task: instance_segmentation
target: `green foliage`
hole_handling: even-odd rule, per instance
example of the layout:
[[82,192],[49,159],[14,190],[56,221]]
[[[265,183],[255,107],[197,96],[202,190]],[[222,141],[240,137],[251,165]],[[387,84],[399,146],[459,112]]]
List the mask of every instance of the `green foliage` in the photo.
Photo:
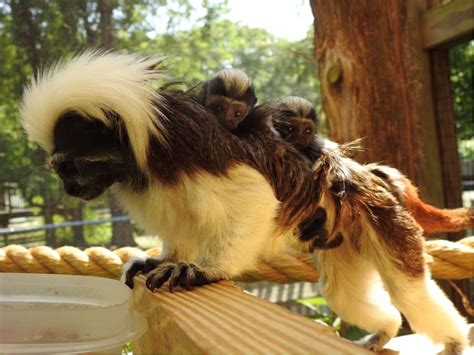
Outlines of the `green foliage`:
[[[46,209],[50,211],[47,223],[83,218],[94,219],[99,218],[92,205],[84,206],[77,201],[64,195],[62,185],[56,176],[45,168],[45,156],[42,150],[25,139],[19,117],[18,106],[24,87],[32,73],[62,57],[68,56],[90,47],[100,47],[147,53],[161,53],[169,57],[167,70],[174,79],[186,81],[189,86],[206,79],[220,69],[233,66],[246,69],[254,79],[260,102],[291,94],[304,95],[313,101],[317,100],[315,61],[312,55],[312,33],[308,32],[307,38],[296,43],[276,38],[264,30],[239,25],[223,18],[228,11],[226,0],[204,0],[199,6],[186,0],[4,0],[0,4],[0,98],[0,183],[7,181],[16,182],[23,197],[29,205],[39,207],[42,215]],[[110,224],[83,227],[85,241],[90,244],[105,245],[110,242],[111,235]],[[73,242],[74,231],[70,228],[56,230],[57,240],[60,244]]]
[[450,49],[451,79],[453,91],[453,100],[456,122],[456,126],[459,152],[462,159],[474,159],[474,118],[473,114],[474,110],[473,101],[474,95],[473,86],[474,76],[473,78],[474,64],[474,41],[468,41],[460,44]]
[[[84,226],[84,231],[85,239],[88,245],[93,246],[106,246],[110,244],[112,237],[112,226],[110,222],[107,223],[90,225]],[[97,212],[96,205],[86,204],[83,210],[83,220],[96,220],[102,218],[109,218],[111,215],[99,215]]]
[[[73,235],[72,230],[69,226],[65,228],[59,228],[57,229],[55,234],[58,245],[72,245],[73,243]],[[53,223],[58,224],[66,222],[66,218],[63,216],[57,214],[53,216]]]
[[315,312],[315,316],[310,317],[316,320],[321,321],[330,326],[336,329],[342,337],[351,340],[355,340],[359,339],[368,334],[367,332],[355,326],[350,326],[346,324],[342,324],[341,320],[328,306],[326,301],[324,297],[318,296],[320,297],[309,298],[297,300],[297,302],[306,306],[311,309]]
[[124,345],[122,350],[122,354],[132,354],[132,344],[129,342]]

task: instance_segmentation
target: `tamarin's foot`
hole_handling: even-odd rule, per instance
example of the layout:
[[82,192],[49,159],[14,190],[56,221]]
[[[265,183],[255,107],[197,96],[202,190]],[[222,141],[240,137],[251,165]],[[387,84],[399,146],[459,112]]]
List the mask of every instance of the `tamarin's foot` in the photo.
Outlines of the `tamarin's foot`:
[[368,335],[357,341],[355,342],[363,346],[367,349],[371,351],[377,352],[381,352],[386,343],[392,338],[384,332],[383,331],[379,331],[379,332],[371,334]]
[[444,349],[444,350],[437,354],[440,355],[459,355],[463,354],[464,347],[462,345],[457,342],[453,342],[455,341],[448,343],[445,344]]
[[151,271],[146,281],[146,285],[152,292],[156,289],[159,289],[165,282],[169,280],[169,289],[171,293],[178,285],[188,290],[189,290],[194,286],[200,286],[214,282],[216,279],[211,277],[201,268],[194,264],[183,262],[174,263],[170,262],[164,262]]
[[134,285],[133,283],[133,279],[139,272],[144,274],[148,273],[159,266],[164,261],[157,258],[149,257],[150,258],[143,259],[135,258],[131,260],[125,265],[123,273],[125,274],[125,284],[133,290]]

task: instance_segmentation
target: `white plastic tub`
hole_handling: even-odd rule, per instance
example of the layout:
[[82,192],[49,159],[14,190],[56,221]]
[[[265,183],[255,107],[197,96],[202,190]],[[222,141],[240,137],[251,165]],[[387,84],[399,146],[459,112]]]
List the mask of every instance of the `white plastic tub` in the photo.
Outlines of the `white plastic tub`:
[[27,353],[34,354],[67,353],[120,354],[124,344],[142,335],[146,329],[146,320],[131,309],[131,291],[123,284],[114,280],[96,277],[60,275],[0,273],[0,353],[5,354]]

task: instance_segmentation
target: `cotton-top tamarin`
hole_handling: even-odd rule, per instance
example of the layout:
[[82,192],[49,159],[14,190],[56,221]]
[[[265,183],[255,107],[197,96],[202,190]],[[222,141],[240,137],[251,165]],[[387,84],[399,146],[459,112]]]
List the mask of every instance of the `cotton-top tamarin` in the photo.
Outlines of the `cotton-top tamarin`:
[[236,129],[239,125],[249,114],[255,105],[257,101],[254,88],[251,80],[247,73],[239,69],[225,69],[220,71],[211,78],[205,81],[200,88],[200,92],[198,96],[199,101],[211,111],[216,117],[221,125],[227,129],[232,130]]
[[[37,142],[50,154],[49,163],[62,179],[68,194],[87,200],[94,199],[110,188],[135,220],[151,234],[159,235],[163,242],[163,252],[159,259],[132,262],[126,276],[131,285],[133,273],[143,270],[147,264],[153,267],[147,277],[146,284],[150,290],[159,289],[168,279],[170,287],[190,287],[236,276],[255,267],[258,258],[272,256],[294,241],[293,230],[303,221],[314,215],[319,207],[325,209],[327,230],[333,231],[329,239],[341,235],[344,240],[338,248],[316,252],[325,294],[330,304],[345,320],[377,333],[366,342],[367,347],[378,351],[396,333],[401,323],[400,310],[407,317],[412,329],[446,345],[446,349],[458,354],[467,343],[467,330],[465,321],[431,278],[424,257],[422,231],[408,212],[396,199],[380,178],[361,165],[335,151],[323,152],[311,171],[305,157],[289,144],[268,134],[256,132],[237,136],[222,128],[210,111],[184,93],[154,89],[151,82],[160,77],[153,68],[155,59],[111,53],[87,52],[66,62],[62,62],[43,72],[26,88],[20,110],[28,137]],[[271,115],[272,111],[258,106],[249,115]]]

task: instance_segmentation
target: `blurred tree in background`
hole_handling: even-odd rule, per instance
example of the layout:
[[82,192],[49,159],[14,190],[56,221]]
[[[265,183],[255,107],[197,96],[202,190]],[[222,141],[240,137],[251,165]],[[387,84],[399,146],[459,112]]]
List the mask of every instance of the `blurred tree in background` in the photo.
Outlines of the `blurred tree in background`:
[[458,145],[461,159],[474,159],[474,107],[473,102],[474,94],[473,85],[474,79],[473,75],[474,67],[474,41],[469,41],[458,45],[450,49],[451,79],[453,90],[454,109],[456,120],[456,126],[458,141]]
[[[200,7],[193,7],[188,0],[0,0],[0,98],[0,200],[3,195],[2,188],[5,183],[14,181],[18,193],[27,207],[36,207],[35,213],[43,218],[37,223],[58,223],[68,220],[96,219],[101,216],[120,215],[124,214],[110,197],[91,204],[86,204],[66,196],[58,179],[45,168],[45,153],[25,139],[19,118],[18,107],[24,86],[35,72],[62,57],[74,54],[92,47],[168,55],[167,70],[174,79],[187,81],[190,85],[206,79],[222,68],[231,67],[242,67],[253,77],[260,102],[291,94],[304,96],[318,103],[318,86],[315,61],[312,55],[312,30],[304,40],[293,42],[275,37],[266,31],[237,24],[225,18],[228,9],[226,1],[213,1],[203,0]],[[52,246],[70,244],[83,247],[90,244],[133,245],[132,228],[129,221],[95,226],[78,226],[58,230],[50,229],[45,232],[46,244]]]

